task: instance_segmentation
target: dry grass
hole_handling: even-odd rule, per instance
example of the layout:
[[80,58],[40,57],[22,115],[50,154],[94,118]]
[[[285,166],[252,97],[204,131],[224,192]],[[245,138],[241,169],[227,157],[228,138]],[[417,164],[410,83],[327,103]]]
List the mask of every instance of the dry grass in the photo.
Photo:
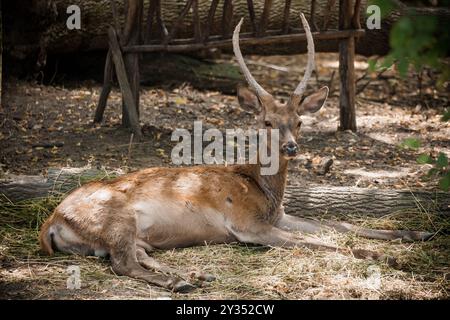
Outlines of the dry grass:
[[[91,257],[68,256],[60,254],[50,257],[40,255],[37,239],[39,226],[59,202],[60,198],[49,198],[14,204],[4,199],[0,204],[0,298],[55,299],[154,299],[163,297],[197,299],[255,299],[259,298],[274,299],[440,299],[449,297],[450,241],[448,236],[450,229],[450,218],[434,214],[419,209],[415,212],[398,212],[382,218],[371,218],[359,216],[347,216],[345,220],[367,226],[382,228],[406,228],[436,231],[436,235],[431,241],[422,243],[396,243],[363,239],[354,236],[331,233],[320,235],[323,240],[336,244],[382,251],[396,257],[401,264],[397,270],[383,264],[360,260],[334,253],[314,251],[302,248],[291,250],[239,245],[217,245],[156,252],[155,257],[165,263],[185,270],[204,270],[217,276],[217,281],[204,285],[189,295],[174,294],[133,279],[117,276],[111,271],[108,261]],[[80,265],[82,286],[81,290],[67,290],[66,285],[67,277],[66,268],[70,265]],[[382,277],[378,287],[374,276],[378,271]],[[344,217],[333,217],[340,220]]]

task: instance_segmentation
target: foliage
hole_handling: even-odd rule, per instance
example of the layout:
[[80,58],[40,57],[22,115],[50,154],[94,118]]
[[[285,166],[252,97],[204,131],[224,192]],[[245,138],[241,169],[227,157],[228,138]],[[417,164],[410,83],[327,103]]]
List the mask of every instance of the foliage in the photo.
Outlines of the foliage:
[[[417,159],[417,163],[428,164],[433,164],[433,168],[430,169],[427,175],[428,178],[434,176],[440,178],[439,183],[440,188],[445,191],[449,191],[450,187],[450,176],[449,163],[447,155],[441,152],[440,152],[435,160],[430,155],[426,154],[421,154]],[[447,108],[443,115],[441,119],[443,122],[450,121],[450,108]]]
[[447,108],[444,112],[444,113],[441,120],[444,121],[442,122],[449,121],[450,119],[450,108]]
[[[380,62],[369,60],[369,69],[373,71],[377,69],[383,69],[388,68],[395,64],[399,73],[402,77],[406,76],[410,67],[414,67],[417,72],[419,72],[426,67],[433,69],[441,73],[436,85],[441,86],[450,79],[450,66],[444,60],[450,50],[450,22],[448,21],[438,23],[437,17],[420,15],[412,8],[400,8],[401,4],[395,0],[371,0],[370,4],[378,5],[380,7],[382,18],[388,16],[394,10],[400,9],[404,12],[402,16],[394,25],[391,30],[390,37],[390,53]],[[450,189],[450,175],[447,155],[441,151],[436,158],[426,153],[422,154],[417,158],[417,162],[421,164],[430,164],[433,166],[424,177],[430,179],[434,177],[439,179],[439,187],[446,192]],[[419,149],[421,145],[420,140],[413,138],[407,138],[399,145],[403,148],[408,148],[414,150]],[[442,121],[449,121],[450,117],[450,109],[446,109],[442,117]],[[445,0],[440,3],[445,5],[449,1]]]
[[[449,191],[450,187],[450,175],[448,158],[446,154],[441,151],[436,158],[432,157],[430,154],[424,153],[419,155],[416,160],[418,164],[429,164],[433,165],[433,166],[424,177],[425,179],[438,178],[439,180],[439,187],[445,191]],[[420,140],[415,138],[406,138],[400,145],[400,147],[408,149],[417,150],[420,148],[421,144]]]
[[417,162],[421,164],[431,164],[434,166],[427,172],[426,178],[430,178],[435,177],[439,178],[439,187],[445,191],[449,191],[450,187],[450,175],[448,159],[447,155],[442,152],[440,152],[436,158],[434,158],[428,154],[422,154],[417,158]]
[[421,145],[421,141],[415,138],[407,138],[399,145],[403,148],[409,148],[415,150],[419,149]]
[[[450,22],[446,21],[439,24],[437,18],[433,16],[421,16],[412,8],[407,8],[405,13],[393,26],[390,33],[390,45],[391,49],[388,55],[379,63],[370,63],[371,70],[389,67],[395,64],[401,76],[405,77],[411,65],[417,72],[421,71],[424,67],[428,67],[437,70],[440,74],[437,84],[441,87],[445,81],[450,80],[450,66],[442,60],[447,56],[450,49],[450,33],[449,35]],[[393,0],[372,0],[371,3],[379,6],[382,14],[382,18],[390,14],[393,10],[397,8],[397,3]]]
[[389,0],[369,0],[368,6],[369,5],[375,5],[379,7],[381,12],[381,17],[384,18],[388,16],[396,7],[395,3],[393,1]]

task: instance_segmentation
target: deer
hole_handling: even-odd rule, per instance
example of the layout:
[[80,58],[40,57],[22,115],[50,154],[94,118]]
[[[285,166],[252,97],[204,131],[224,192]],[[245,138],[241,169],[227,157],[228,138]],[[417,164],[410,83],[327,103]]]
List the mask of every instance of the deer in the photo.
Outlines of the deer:
[[373,251],[335,246],[321,241],[313,234],[331,230],[345,233],[350,232],[363,237],[385,240],[401,239],[407,241],[428,240],[433,234],[428,232],[401,230],[376,230],[364,228],[344,222],[322,221],[285,214],[282,202],[286,185],[289,161],[299,155],[299,140],[302,115],[314,113],[321,109],[328,97],[329,89],[324,87],[304,98],[304,92],[314,67],[315,52],[312,34],[304,15],[299,14],[307,37],[308,60],[304,76],[286,103],[280,103],[257,82],[248,69],[239,47],[239,34],[243,19],[237,24],[232,37],[233,50],[239,66],[250,88],[241,87],[238,91],[238,99],[241,104],[250,105],[260,112],[256,117],[256,127],[267,129],[268,133],[275,129],[279,129],[279,169],[275,175],[261,175],[261,164],[209,165],[149,168],[127,174],[111,180],[90,182],[70,193],[56,208],[42,226],[39,237],[41,250],[50,255],[57,251],[72,254],[109,257],[112,269],[116,274],[138,279],[174,292],[186,293],[196,288],[192,281],[213,281],[216,277],[204,272],[188,272],[160,263],[151,256],[153,251],[213,244],[247,243],[271,247],[291,248],[300,247],[324,250],[350,255],[356,258],[394,263],[394,258]]

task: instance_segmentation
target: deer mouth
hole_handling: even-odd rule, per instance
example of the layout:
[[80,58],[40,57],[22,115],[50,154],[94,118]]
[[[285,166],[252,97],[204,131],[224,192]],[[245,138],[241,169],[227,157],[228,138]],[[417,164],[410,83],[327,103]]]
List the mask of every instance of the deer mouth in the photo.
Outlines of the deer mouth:
[[283,151],[283,157],[287,160],[291,160],[295,159],[298,155],[298,153],[296,150],[295,152]]
[[281,151],[284,157],[289,160],[293,159],[297,156],[299,152],[299,148],[297,144],[291,141],[283,145]]

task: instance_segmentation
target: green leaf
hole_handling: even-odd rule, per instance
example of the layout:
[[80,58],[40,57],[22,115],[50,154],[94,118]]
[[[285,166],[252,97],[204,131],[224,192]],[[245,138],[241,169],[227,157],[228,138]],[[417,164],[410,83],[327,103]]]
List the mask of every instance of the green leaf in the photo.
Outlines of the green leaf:
[[450,188],[450,173],[447,173],[444,177],[440,179],[439,183],[439,187],[443,190],[447,192]]
[[419,140],[415,138],[407,138],[399,145],[405,148],[410,148],[415,150],[419,148],[421,145],[420,140]]
[[446,122],[444,121],[449,121],[450,119],[450,108],[448,108],[444,113],[441,119],[441,121]]
[[433,158],[431,157],[427,154],[422,154],[416,159],[417,163],[422,164],[432,164],[433,162]]
[[[425,16],[417,15],[413,9],[405,13],[391,28],[389,41],[391,49],[388,56],[393,58],[397,65],[397,69],[401,77],[406,77],[411,66],[419,73],[425,67],[430,67],[437,70],[440,75],[437,82],[438,87],[442,87],[446,81],[450,78],[450,68],[445,63],[441,62],[442,58],[446,57],[450,48],[450,33],[446,31],[450,28],[450,22],[441,25],[437,18],[432,16]],[[385,0],[377,0],[382,2]]]
[[438,156],[436,164],[437,164],[437,167],[442,168],[447,167],[448,165],[448,159],[445,153],[440,152]]
[[409,59],[407,58],[403,58],[399,60],[397,64],[399,73],[401,77],[406,77],[408,71],[409,65]]
[[394,64],[395,60],[393,55],[387,55],[382,61],[380,65],[377,69],[385,68],[389,68]]
[[426,176],[429,178],[434,175],[436,175],[439,171],[439,170],[435,168],[431,168],[428,172]]
[[377,60],[373,59],[368,59],[368,68],[369,72],[375,72],[376,70]]

